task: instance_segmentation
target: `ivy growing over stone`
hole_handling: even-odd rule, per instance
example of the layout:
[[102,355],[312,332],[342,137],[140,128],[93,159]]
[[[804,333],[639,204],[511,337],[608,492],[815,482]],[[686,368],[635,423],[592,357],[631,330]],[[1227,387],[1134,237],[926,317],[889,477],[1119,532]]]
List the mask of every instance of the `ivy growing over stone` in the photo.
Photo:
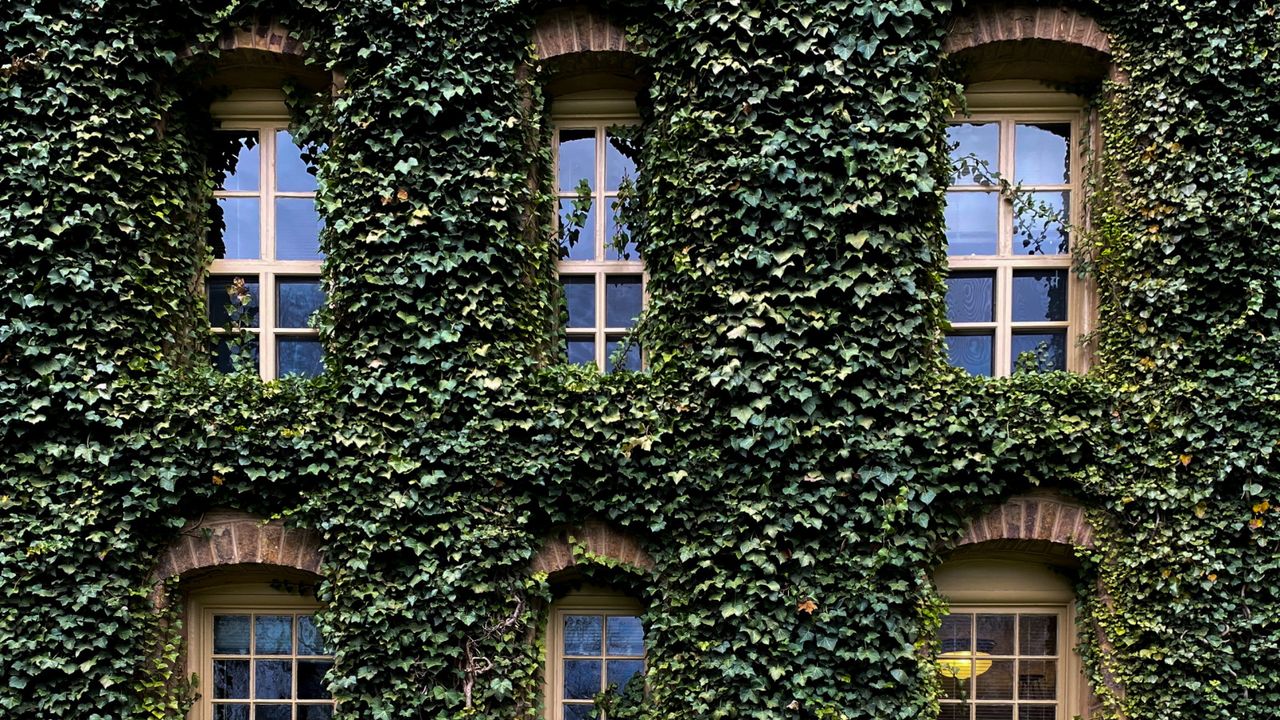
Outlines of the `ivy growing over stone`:
[[[930,640],[942,607],[927,577],[968,518],[1028,486],[1058,487],[1092,509],[1099,544],[1083,556],[1081,646],[1107,717],[1229,719],[1280,715],[1280,528],[1276,449],[1280,435],[1280,23],[1275,2],[1102,0],[1085,8],[1110,31],[1120,78],[1097,93],[1103,143],[1087,236],[1099,299],[1098,362],[1090,373],[970,378],[944,364],[942,199],[948,173],[943,130],[957,95],[940,52],[953,0],[617,0],[602,7],[631,32],[648,83],[634,231],[650,274],[651,301],[639,331],[651,369],[610,375],[562,364],[549,180],[545,96],[528,41],[541,4],[514,0],[323,0],[165,3],[152,0],[14,0],[0,5],[0,448],[0,717],[181,718],[185,700],[174,616],[154,610],[154,561],[187,521],[214,507],[233,507],[317,530],[327,553],[321,621],[339,654],[331,684],[344,718],[537,718],[542,657],[537,637],[553,587],[527,566],[554,529],[597,517],[645,541],[654,571],[594,564],[585,573],[645,600],[649,650],[646,700],[622,698],[613,718],[919,718],[937,712]],[[307,38],[309,62],[346,76],[335,95],[290,87],[300,137],[328,147],[319,160],[329,302],[319,322],[329,373],[315,381],[215,374],[198,275],[209,260],[211,95],[202,88],[215,37],[260,16],[275,16]]]

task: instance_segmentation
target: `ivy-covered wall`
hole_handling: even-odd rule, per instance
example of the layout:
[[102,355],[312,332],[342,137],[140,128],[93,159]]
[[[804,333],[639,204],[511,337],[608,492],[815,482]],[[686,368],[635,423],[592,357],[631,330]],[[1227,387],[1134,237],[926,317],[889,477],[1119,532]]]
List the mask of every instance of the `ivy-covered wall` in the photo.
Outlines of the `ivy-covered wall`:
[[[615,718],[919,718],[937,712],[928,644],[940,607],[927,575],[968,518],[1027,486],[1054,486],[1093,510],[1097,548],[1083,554],[1081,644],[1108,717],[1217,719],[1280,717],[1280,481],[1280,19],[1276,2],[1107,0],[1081,7],[1109,31],[1119,78],[1098,96],[1103,152],[1093,185],[1090,269],[1099,291],[1098,362],[1089,374],[974,379],[947,368],[942,353],[944,128],[956,89],[939,49],[959,3],[948,0],[620,0],[601,7],[632,33],[647,84],[638,227],[653,296],[639,333],[651,361],[648,373],[605,376],[560,364],[549,186],[531,182],[549,166],[542,75],[527,71],[534,18],[549,5],[513,0],[324,0],[172,3],[149,0],[9,0],[0,18],[0,718],[181,717],[173,619],[154,610],[152,568],[183,525],[213,507],[234,507],[316,530],[326,555],[323,622],[340,655],[332,685],[345,718],[533,718],[540,696],[539,614],[553,590],[528,564],[555,528],[597,518],[641,540],[656,566],[650,573],[604,564],[589,571],[648,603],[648,698]],[[294,91],[302,134],[329,145],[320,166],[330,302],[320,321],[330,373],[314,382],[217,375],[207,368],[208,329],[195,279],[208,259],[210,117],[198,60],[222,33],[259,14],[279,17],[307,38],[310,61],[346,75],[334,97]],[[470,647],[493,666],[464,661]]]

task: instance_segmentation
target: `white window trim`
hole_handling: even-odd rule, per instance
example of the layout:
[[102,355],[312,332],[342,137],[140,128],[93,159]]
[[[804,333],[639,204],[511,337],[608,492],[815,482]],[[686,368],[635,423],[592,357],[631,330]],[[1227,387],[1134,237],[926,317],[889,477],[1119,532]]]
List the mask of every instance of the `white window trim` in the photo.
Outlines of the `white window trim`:
[[[1058,185],[1028,185],[1026,191],[1071,191],[1071,202],[1068,211],[1071,249],[1064,255],[1033,256],[1013,254],[1013,210],[1011,198],[1002,197],[999,201],[997,256],[948,256],[948,272],[995,271],[994,321],[982,323],[953,323],[948,335],[993,332],[993,377],[1007,376],[1013,372],[1012,334],[1020,330],[1066,330],[1066,371],[1085,373],[1091,363],[1091,354],[1082,340],[1091,332],[1096,303],[1096,289],[1091,281],[1081,279],[1074,269],[1075,249],[1087,230],[1085,207],[1084,155],[1091,138],[1087,136],[1083,103],[1078,97],[1050,89],[1034,81],[998,81],[972,85],[966,92],[968,112],[953,118],[951,123],[1000,123],[999,169],[1001,176],[1013,183],[1014,128],[1018,123],[1037,122],[1067,123],[1071,124],[1070,183]],[[1067,320],[1054,322],[1012,322],[1012,280],[1014,270],[1065,270],[1067,277]],[[977,185],[952,185],[947,191],[982,192]]]
[[643,616],[643,606],[634,598],[602,588],[588,586],[553,603],[549,613],[544,637],[545,657],[544,690],[544,720],[563,720],[563,669],[562,637],[563,618],[568,615],[605,615]]
[[[559,98],[552,104],[552,172],[556,195],[553,223],[554,238],[559,248],[560,230],[560,200],[577,198],[576,192],[560,190],[559,181],[559,140],[562,129],[594,129],[596,133],[596,157],[593,200],[602,199],[602,204],[595,207],[593,260],[577,260],[561,259],[557,262],[558,277],[592,277],[595,289],[595,327],[566,327],[566,338],[591,336],[594,340],[596,366],[602,372],[607,371],[609,355],[606,349],[609,337],[627,336],[633,328],[606,326],[606,280],[608,276],[635,275],[641,278],[642,305],[647,305],[649,277],[642,259],[630,260],[605,260],[605,249],[610,239],[605,236],[611,204],[619,194],[605,190],[606,130],[611,127],[641,125],[632,92],[613,90],[600,90],[575,93]],[[643,367],[645,357],[642,349],[641,362]]]
[[[213,640],[212,619],[215,614],[268,614],[273,612],[313,614],[323,606],[316,600],[274,589],[267,582],[218,585],[190,593],[186,606],[186,655],[187,675],[196,675],[198,682],[196,689],[199,697],[188,714],[187,720],[213,720]],[[296,704],[296,699],[280,703]]]
[[[215,191],[215,198],[247,197],[259,199],[259,259],[216,259],[211,262],[205,277],[241,277],[258,281],[258,327],[244,329],[257,341],[259,374],[264,381],[278,377],[277,339],[285,337],[318,338],[316,328],[285,328],[277,326],[278,280],[295,278],[320,281],[322,261],[275,260],[276,198],[315,198],[315,192],[276,191],[276,131],[290,129],[289,117],[283,94],[278,89],[236,90],[227,99],[213,104],[211,111],[219,130],[253,130],[259,133],[259,187],[257,191]],[[213,332],[220,337],[226,334],[225,328],[213,327]],[[209,302],[222,300],[207,297]]]
[[1059,616],[1058,629],[1059,649],[1058,720],[1067,720],[1077,717],[1088,720],[1090,692],[1076,644],[1077,613],[1075,592],[1071,584],[1050,565],[1038,561],[986,556],[947,561],[934,572],[939,592],[949,605],[947,613],[992,613],[1055,614]]

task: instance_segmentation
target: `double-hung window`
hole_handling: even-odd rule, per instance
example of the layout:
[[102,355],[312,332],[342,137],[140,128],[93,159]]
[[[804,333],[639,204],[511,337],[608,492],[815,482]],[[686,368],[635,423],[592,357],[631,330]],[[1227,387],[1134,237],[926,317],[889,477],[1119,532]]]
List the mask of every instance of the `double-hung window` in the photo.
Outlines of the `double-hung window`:
[[947,131],[955,177],[948,190],[945,217],[949,267],[947,313],[951,328],[945,337],[950,361],[976,375],[1009,375],[1022,355],[1032,360],[1039,370],[1083,370],[1083,353],[1077,341],[1084,319],[1084,287],[1072,270],[1072,243],[1080,225],[1081,183],[1080,145],[1082,114],[1077,108],[1042,110],[979,110],[952,123]]
[[638,370],[642,367],[641,349],[626,338],[645,302],[646,271],[625,222],[624,207],[637,175],[631,144],[639,121],[632,97],[602,90],[557,100],[558,110],[553,110],[553,159],[558,209],[556,227],[560,248],[558,267],[568,314],[566,333],[568,359],[572,364],[594,364],[603,371]]
[[630,682],[641,682],[645,665],[645,638],[639,605],[624,596],[588,590],[568,597],[553,605],[547,633],[546,720],[584,720],[601,718],[593,701],[598,694],[606,692],[622,692]]
[[214,245],[214,256],[206,282],[210,322],[218,336],[215,364],[220,369],[231,372],[239,361],[256,367],[264,380],[291,374],[314,376],[323,370],[321,345],[310,320],[325,300],[320,280],[321,259],[318,236],[322,225],[315,205],[317,184],[309,153],[294,142],[282,101],[238,101],[234,98],[215,107],[221,139],[235,148],[235,163],[223,177],[215,195],[225,229]]
[[1070,638],[1066,606],[1025,608],[953,606],[943,619],[940,635],[939,673],[942,689],[940,720],[1065,720],[1062,710],[1069,693],[1063,653],[1064,638]]
[[191,716],[192,720],[332,720],[335,704],[328,690],[326,676],[334,661],[332,649],[328,647],[313,618],[318,605],[312,600],[276,591],[265,585],[233,585],[194,595],[190,607],[188,662],[198,681],[199,698]]

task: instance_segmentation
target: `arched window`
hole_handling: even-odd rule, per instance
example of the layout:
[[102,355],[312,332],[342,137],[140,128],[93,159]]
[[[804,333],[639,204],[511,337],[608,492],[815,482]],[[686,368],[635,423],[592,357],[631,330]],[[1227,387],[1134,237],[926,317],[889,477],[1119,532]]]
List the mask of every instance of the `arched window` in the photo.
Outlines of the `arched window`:
[[1039,370],[1087,371],[1090,349],[1081,341],[1091,332],[1095,304],[1093,284],[1073,271],[1073,253],[1080,249],[1082,231],[1087,225],[1084,210],[1084,157],[1091,141],[1086,126],[1085,97],[1094,94],[1111,71],[1109,38],[1096,21],[1072,7],[1039,4],[976,2],[953,18],[943,48],[956,62],[966,86],[967,114],[954,118],[947,134],[956,171],[948,191],[946,216],[949,268],[947,312],[951,327],[945,339],[951,363],[979,375],[1007,375],[1017,368],[1019,357],[1028,357]]
[[[632,89],[597,89],[558,94],[552,104],[554,173],[558,208],[556,228],[560,246],[559,272],[568,314],[566,333],[568,359],[575,364],[594,364],[603,371],[638,370],[643,366],[640,348],[632,343],[621,357],[614,359],[644,305],[646,277],[643,264],[622,214],[636,179],[635,149],[640,121]],[[577,86],[592,85],[579,79]]]
[[994,81],[968,87],[968,114],[954,119],[947,131],[955,175],[947,193],[946,234],[950,273],[947,281],[948,353],[952,363],[977,375],[1010,375],[1021,356],[1029,352],[1039,370],[1084,370],[1085,359],[1079,342],[1087,310],[1086,286],[1072,269],[1072,251],[1082,225],[1082,161],[1084,116],[1080,97],[1052,91],[1036,82]]
[[[314,615],[319,606],[312,596],[301,593],[298,585],[263,581],[213,584],[208,580],[188,592],[186,619],[188,671],[197,677],[198,698],[188,720],[331,720],[335,705],[327,689],[325,675],[333,664],[333,653],[316,626]],[[260,575],[263,571],[236,573],[240,580]],[[227,578],[227,571],[219,571],[212,578]]]
[[545,714],[546,720],[585,720],[599,717],[593,699],[602,692],[621,692],[634,679],[639,682],[645,668],[645,638],[640,604],[632,598],[601,588],[585,587],[553,603],[551,608],[546,635],[547,652]]
[[317,184],[310,152],[297,144],[289,130],[289,118],[282,93],[272,89],[240,89],[212,106],[218,136],[235,155],[231,167],[220,179],[215,195],[225,231],[213,242],[214,256],[206,283],[211,324],[219,338],[215,365],[226,372],[235,369],[234,356],[255,364],[264,380],[291,374],[313,376],[323,371],[320,342],[310,320],[325,299],[320,280],[322,254],[319,247],[320,219],[316,207]]
[[1022,560],[977,558],[951,560],[937,569],[934,576],[937,587],[950,606],[939,633],[940,720],[1066,720],[1087,713],[1086,688],[1074,648],[1074,593],[1069,578],[1046,565]]

